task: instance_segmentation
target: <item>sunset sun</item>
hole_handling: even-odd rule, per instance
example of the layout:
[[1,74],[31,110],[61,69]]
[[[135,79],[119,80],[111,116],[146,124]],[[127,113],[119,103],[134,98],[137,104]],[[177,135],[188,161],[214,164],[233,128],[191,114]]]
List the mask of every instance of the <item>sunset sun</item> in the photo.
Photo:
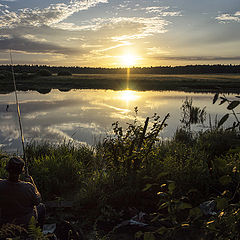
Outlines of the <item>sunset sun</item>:
[[128,54],[120,56],[120,60],[122,65],[125,67],[129,67],[134,66],[134,63],[135,65],[137,61],[137,57],[135,55],[131,54]]

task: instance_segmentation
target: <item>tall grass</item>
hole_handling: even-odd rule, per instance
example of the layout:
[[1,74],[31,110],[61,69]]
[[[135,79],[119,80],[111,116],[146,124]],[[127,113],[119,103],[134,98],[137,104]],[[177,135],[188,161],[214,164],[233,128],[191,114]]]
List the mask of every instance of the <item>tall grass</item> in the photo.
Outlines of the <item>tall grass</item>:
[[215,186],[213,166],[219,157],[224,156],[239,144],[239,138],[236,132],[232,131],[231,132],[220,129],[210,130],[193,135],[187,130],[183,129],[179,129],[172,140],[164,142],[157,138],[156,132],[163,127],[162,123],[163,119],[156,117],[151,120],[154,121],[153,128],[146,132],[143,138],[144,126],[137,122],[131,123],[125,133],[120,126],[116,123],[113,130],[115,135],[109,136],[104,142],[100,143],[94,148],[86,146],[76,146],[72,143],[64,143],[60,145],[54,145],[47,143],[32,143],[26,147],[26,154],[29,160],[29,166],[31,174],[33,175],[44,199],[53,199],[57,197],[74,198],[77,200],[79,208],[83,209],[86,203],[86,209],[94,208],[94,212],[103,205],[110,204],[117,208],[136,205],[140,208],[144,208],[148,205],[144,202],[147,198],[151,206],[155,204],[153,197],[152,201],[142,190],[147,183],[156,181],[160,183],[171,179],[177,183],[179,191],[185,192],[194,187],[207,196]]

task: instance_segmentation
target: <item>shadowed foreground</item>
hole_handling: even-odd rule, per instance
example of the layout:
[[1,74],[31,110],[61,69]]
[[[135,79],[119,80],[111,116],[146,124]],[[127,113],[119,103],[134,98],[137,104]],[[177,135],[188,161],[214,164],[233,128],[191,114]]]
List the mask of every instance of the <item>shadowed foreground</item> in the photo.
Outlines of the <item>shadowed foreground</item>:
[[[159,118],[156,114],[153,118],[149,119],[142,125],[135,120],[125,131],[117,122],[113,124],[113,135],[94,147],[82,146],[75,146],[71,143],[59,145],[53,145],[46,143],[32,143],[26,147],[26,154],[30,164],[29,169],[36,182],[45,202],[54,201],[48,207],[48,223],[68,221],[76,231],[82,231],[86,239],[142,239],[146,240],[163,239],[226,239],[231,235],[233,239],[239,239],[240,199],[239,191],[240,167],[240,141],[239,134],[236,130],[228,131],[219,128],[220,124],[204,132],[192,133],[190,129],[190,121],[186,121],[186,127],[178,130],[172,140],[163,142],[158,139],[158,133],[166,126],[168,115],[164,118]],[[6,162],[3,152],[1,156],[0,177],[5,177],[6,173],[4,169]],[[0,236],[4,239],[4,229],[0,229]],[[71,235],[74,231],[68,231],[72,239],[80,239]],[[139,225],[130,225],[131,221],[139,222]],[[154,127],[148,128],[149,122]],[[235,101],[233,106],[237,106]]]

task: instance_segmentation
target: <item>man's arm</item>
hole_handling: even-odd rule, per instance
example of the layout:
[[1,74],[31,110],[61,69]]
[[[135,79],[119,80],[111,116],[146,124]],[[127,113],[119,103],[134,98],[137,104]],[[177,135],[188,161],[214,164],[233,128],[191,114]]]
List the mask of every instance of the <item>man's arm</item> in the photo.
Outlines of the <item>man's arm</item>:
[[33,192],[33,199],[34,205],[38,205],[41,201],[41,195],[38,190],[36,185],[33,179],[30,175],[29,175],[25,177],[25,181],[31,183],[34,189],[33,190],[34,194]]

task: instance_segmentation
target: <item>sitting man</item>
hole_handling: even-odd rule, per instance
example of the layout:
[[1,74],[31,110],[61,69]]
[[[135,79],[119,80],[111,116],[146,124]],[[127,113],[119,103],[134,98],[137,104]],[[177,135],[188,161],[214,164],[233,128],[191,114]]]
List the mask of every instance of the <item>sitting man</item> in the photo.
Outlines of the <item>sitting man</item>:
[[12,157],[7,164],[6,169],[8,171],[9,175],[7,180],[0,179],[0,224],[11,223],[18,225],[22,225],[25,227],[27,227],[33,215],[38,221],[39,225],[43,225],[43,220],[45,216],[45,206],[42,204],[40,204],[41,196],[31,176],[28,176],[28,182],[21,181],[19,178],[20,174],[23,172],[24,166],[24,161],[20,158],[16,157]]

